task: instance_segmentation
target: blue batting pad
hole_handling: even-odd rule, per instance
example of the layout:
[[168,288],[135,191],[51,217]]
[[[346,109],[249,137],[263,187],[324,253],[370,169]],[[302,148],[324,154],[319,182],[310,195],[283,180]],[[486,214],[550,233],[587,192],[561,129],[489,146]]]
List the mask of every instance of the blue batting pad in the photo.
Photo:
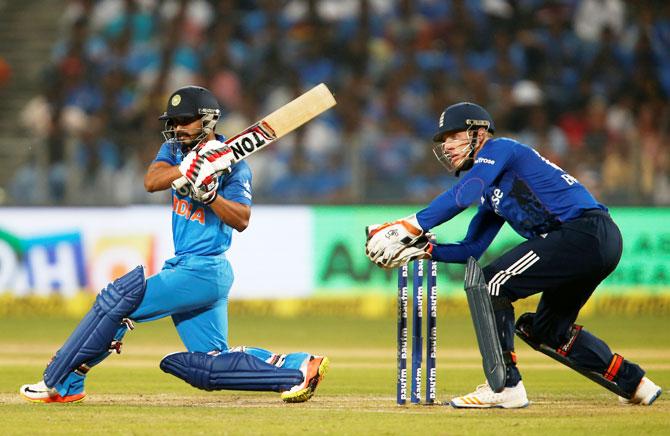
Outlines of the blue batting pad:
[[143,268],[139,266],[130,272],[111,283],[99,294],[91,309],[78,325],[47,367],[44,373],[44,380],[47,386],[54,387],[60,382],[71,372],[82,364],[101,355],[107,351],[124,318],[133,312],[141,303],[146,287]]
[[[60,382],[53,386],[61,396],[65,396],[78,394],[84,391],[84,382],[87,375],[77,370],[71,372]],[[77,369],[81,369],[82,366],[86,366],[89,370],[93,367],[101,362],[111,354],[111,350],[106,350],[101,353],[92,359],[85,362]],[[121,342],[125,334],[129,329],[125,323],[121,323],[121,325],[114,336],[113,341],[117,341]]]
[[236,352],[222,353],[216,356],[209,355],[201,352],[179,352],[165,356],[159,366],[164,372],[172,374],[197,388],[209,391],[216,390],[235,390],[268,391],[282,392],[287,390],[303,381],[303,375],[299,370],[278,368],[244,352]]

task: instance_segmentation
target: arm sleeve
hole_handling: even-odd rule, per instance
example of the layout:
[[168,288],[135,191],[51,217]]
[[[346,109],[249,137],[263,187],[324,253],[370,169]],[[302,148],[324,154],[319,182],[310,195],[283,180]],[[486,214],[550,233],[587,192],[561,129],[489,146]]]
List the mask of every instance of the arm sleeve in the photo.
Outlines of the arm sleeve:
[[173,166],[178,164],[172,144],[165,142],[161,146],[153,162],[165,162]]
[[434,259],[441,262],[456,263],[465,263],[470,256],[479,259],[484,252],[489,246],[497,234],[504,223],[504,219],[485,206],[481,206],[476,214],[471,221],[466,235],[465,239],[457,243],[449,244],[436,244],[433,249],[432,255]]
[[241,162],[236,164],[233,172],[227,176],[223,176],[224,179],[219,188],[219,194],[226,199],[250,206],[252,203],[252,190],[251,186],[252,178],[252,174],[249,166],[245,163]]
[[471,170],[467,172],[463,179],[449,190],[439,195],[425,208],[416,214],[417,220],[423,230],[427,231],[449,220],[472,204],[480,199],[485,189],[492,184],[505,168],[512,154],[511,148],[504,146],[493,146],[481,150]]

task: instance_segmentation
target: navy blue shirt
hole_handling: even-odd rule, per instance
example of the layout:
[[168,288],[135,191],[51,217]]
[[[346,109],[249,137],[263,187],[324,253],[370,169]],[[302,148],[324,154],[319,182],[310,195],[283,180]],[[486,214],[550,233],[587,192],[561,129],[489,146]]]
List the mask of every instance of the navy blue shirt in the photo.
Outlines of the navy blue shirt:
[[597,202],[587,189],[573,177],[545,158],[532,148],[509,138],[495,138],[487,141],[478,153],[473,166],[456,185],[436,198],[424,209],[417,213],[418,222],[425,231],[449,220],[475,202],[480,201],[479,209],[470,224],[465,239],[457,244],[437,244],[432,254],[436,260],[446,262],[465,262],[469,256],[480,257],[493,240],[505,221],[519,234],[528,239],[544,234],[556,228],[562,223],[579,217],[585,210],[594,209],[608,210],[605,206]]

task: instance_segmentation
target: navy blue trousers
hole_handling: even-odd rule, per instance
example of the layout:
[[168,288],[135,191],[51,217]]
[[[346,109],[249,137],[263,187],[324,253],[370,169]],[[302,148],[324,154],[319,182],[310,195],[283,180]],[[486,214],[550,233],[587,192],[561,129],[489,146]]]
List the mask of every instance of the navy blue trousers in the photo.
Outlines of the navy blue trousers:
[[[607,212],[591,209],[575,220],[563,224],[557,229],[546,234],[526,241],[507,252],[484,268],[484,273],[492,298],[505,297],[512,302],[538,293],[542,294],[533,321],[532,330],[534,339],[556,349],[564,345],[570,340],[571,328],[578,316],[580,310],[600,283],[616,268],[622,253],[622,239],[620,231]],[[607,344],[583,328],[570,348],[570,358],[582,367],[605,374],[614,356]],[[504,351],[514,351],[514,310],[512,306],[494,305],[498,330]],[[644,373],[637,364],[624,360],[614,380],[620,387],[628,392],[634,392]],[[521,378],[517,366],[509,364],[507,386],[514,386]]]

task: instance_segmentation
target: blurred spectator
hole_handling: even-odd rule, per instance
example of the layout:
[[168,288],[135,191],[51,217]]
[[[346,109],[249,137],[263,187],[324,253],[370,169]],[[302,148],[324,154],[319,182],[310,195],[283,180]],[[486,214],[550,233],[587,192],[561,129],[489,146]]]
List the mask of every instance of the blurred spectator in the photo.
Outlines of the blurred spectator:
[[9,82],[12,75],[12,70],[8,62],[0,55],[0,90],[2,90]]
[[[77,0],[68,2],[61,16],[63,38],[55,40],[40,92],[21,113],[22,122],[35,137],[34,155],[16,172],[11,194],[16,204],[121,204],[165,200],[161,195],[147,195],[141,188],[142,175],[162,140],[157,116],[164,110],[166,91],[188,83],[206,86],[215,93],[224,111],[217,131],[230,136],[323,80],[335,93],[339,106],[251,159],[257,201],[271,203],[424,202],[456,182],[432,157],[430,140],[440,112],[455,101],[472,100],[491,109],[499,134],[517,137],[572,174],[611,204],[670,204],[670,180],[668,140],[670,125],[670,3],[653,1],[591,0],[550,1],[464,0],[295,0],[284,2],[261,0]],[[50,189],[45,195],[28,195],[26,191],[35,178]],[[86,187],[78,176],[92,182]],[[0,59],[0,85],[4,75]]]
[[634,140],[638,148],[639,152],[638,162],[639,191],[644,202],[650,202],[653,197],[656,183],[659,179],[660,173],[658,172],[668,168],[664,161],[667,159],[668,149],[667,142],[668,138],[667,133],[662,132],[662,126],[659,122],[659,117],[662,113],[658,105],[650,103],[645,103],[638,109],[638,136]]
[[625,3],[621,0],[579,0],[574,18],[574,28],[576,35],[585,41],[590,43],[597,42],[605,28],[610,28],[618,36],[623,29],[625,16]]
[[602,184],[603,194],[612,201],[618,204],[639,204],[639,199],[635,198],[635,188],[639,175],[631,164],[633,156],[632,150],[623,140],[619,139],[609,143],[606,152],[606,156],[602,166]]
[[554,163],[560,166],[564,166],[567,162],[568,152],[568,146],[566,137],[563,131],[557,126],[550,122],[548,111],[544,105],[538,104],[537,106],[528,108],[529,112],[527,118],[525,126],[516,136],[519,141],[534,147],[545,157]]

